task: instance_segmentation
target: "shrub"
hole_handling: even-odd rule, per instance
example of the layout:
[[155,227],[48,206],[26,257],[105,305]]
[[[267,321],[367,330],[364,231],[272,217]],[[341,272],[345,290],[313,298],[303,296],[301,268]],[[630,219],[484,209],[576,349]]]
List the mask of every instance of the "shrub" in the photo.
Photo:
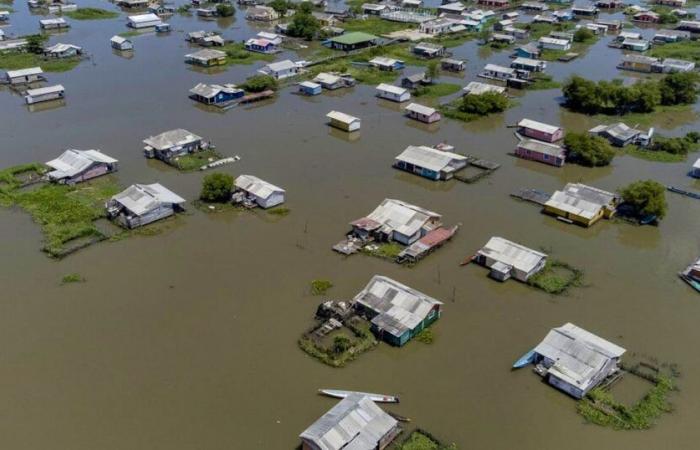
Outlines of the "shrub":
[[339,335],[334,337],[332,345],[332,349],[333,353],[337,354],[341,354],[347,351],[352,345],[352,340],[348,337],[344,335]]
[[474,114],[484,116],[493,113],[501,112],[506,110],[508,106],[508,99],[500,93],[492,92],[487,92],[479,95],[474,95],[470,94],[463,97],[462,103],[459,108],[459,110],[465,113]]
[[594,33],[590,30],[586,28],[582,27],[577,30],[574,34],[573,38],[574,42],[585,42],[594,38],[595,37]]
[[329,289],[333,287],[333,283],[331,281],[323,279],[318,279],[311,282],[311,294],[317,296],[321,295],[325,295]]
[[235,13],[235,9],[233,5],[229,3],[221,3],[216,6],[216,8],[217,14],[222,17],[230,17],[234,15]]
[[311,14],[312,10],[311,5],[307,2],[302,2],[289,24],[287,32],[290,36],[297,37],[301,37],[310,40],[316,36],[321,27],[319,21]]
[[204,177],[200,199],[209,202],[226,202],[230,200],[231,194],[233,187],[233,178],[231,175],[223,173],[212,173]]
[[657,220],[661,220],[667,214],[667,204],[665,196],[665,187],[661,184],[652,180],[646,180],[632,183],[619,191],[625,203],[631,206],[639,217],[650,216],[656,216]]
[[84,282],[85,280],[86,279],[79,274],[77,273],[72,273],[66,275],[62,277],[61,283],[64,284],[75,283]]
[[586,133],[568,133],[564,140],[564,146],[568,149],[567,159],[582,165],[590,167],[606,166],[610,164],[615,155],[615,151],[608,142],[608,141],[598,136],[594,136]]
[[254,75],[248,78],[241,86],[244,90],[255,93],[260,92],[267,90],[275,90],[278,88],[278,84],[277,80],[273,77],[268,75],[258,74],[260,75]]

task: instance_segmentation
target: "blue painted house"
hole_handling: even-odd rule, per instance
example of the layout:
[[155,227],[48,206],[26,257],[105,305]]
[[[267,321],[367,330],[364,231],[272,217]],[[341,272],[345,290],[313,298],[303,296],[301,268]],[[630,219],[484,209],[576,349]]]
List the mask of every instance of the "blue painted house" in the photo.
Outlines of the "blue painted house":
[[240,98],[244,96],[245,92],[232,84],[219,85],[213,84],[209,85],[204,83],[200,83],[190,90],[190,98],[199,102],[210,105],[222,105]]
[[322,85],[320,84],[309,81],[305,81],[300,83],[299,84],[299,92],[305,95],[309,95],[311,96],[318,95],[322,93]]
[[518,47],[515,51],[513,55],[517,58],[521,58],[538,59],[541,54],[541,49],[531,43],[529,44]]
[[380,339],[394,346],[403,346],[411,339],[440,318],[443,303],[418,291],[387,277],[375,275],[364,289],[354,297],[353,304],[356,310],[367,317],[371,322],[371,331]]
[[245,48],[249,51],[267,54],[275,53],[279,50],[276,44],[270,40],[264,39],[250,38],[245,43]]

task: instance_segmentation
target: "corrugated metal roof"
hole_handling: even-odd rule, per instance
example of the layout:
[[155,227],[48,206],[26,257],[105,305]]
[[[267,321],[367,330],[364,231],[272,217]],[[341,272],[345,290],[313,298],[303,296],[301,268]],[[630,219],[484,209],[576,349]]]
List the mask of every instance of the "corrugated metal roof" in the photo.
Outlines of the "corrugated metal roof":
[[517,270],[529,273],[540,264],[542,260],[547,258],[546,254],[531,249],[500,237],[492,237],[483,248],[478,251],[479,254],[512,267]]
[[266,199],[267,198],[274,193],[284,193],[285,190],[261,179],[252,175],[239,175],[235,181],[235,186],[260,198]]
[[209,98],[215,97],[217,95],[221,92],[229,93],[242,92],[243,90],[238,88],[233,84],[227,84],[223,85],[213,84],[209,85],[204,83],[200,83],[191,89],[190,88],[190,93],[198,95],[202,97]]
[[389,92],[398,95],[402,95],[408,92],[408,90],[404,88],[384,83],[380,83],[376,88],[377,91]]
[[561,210],[589,219],[593,218],[599,213],[601,209],[608,207],[613,208],[616,195],[612,193],[578,183],[568,183],[565,187],[563,191],[556,191],[544,205],[548,206]]
[[438,218],[442,217],[438,214],[408,203],[393,199],[386,199],[373,211],[367,217],[380,223],[385,227],[387,232],[396,231],[406,236],[413,236],[432,218]]
[[408,330],[412,330],[419,325],[436,305],[443,305],[441,302],[416,290],[385,276],[375,275],[364,289],[354,297],[354,301],[379,314],[373,318],[372,323],[379,328],[395,336],[399,337]]
[[301,439],[311,442],[322,450],[373,450],[377,448],[380,440],[397,426],[397,421],[387,414],[368,397],[358,393],[352,393],[338,403],[308,428],[299,435]]
[[[516,124],[520,127],[527,128],[549,134],[553,134],[560,130],[560,127],[552,125],[547,124],[530,119],[524,118]],[[531,60],[537,62],[536,60]]]
[[433,108],[419,104],[415,103],[410,103],[405,109],[408,111],[414,112],[423,115],[429,116],[437,112],[437,110]]
[[43,70],[39,67],[34,67],[30,68],[16,70],[10,70],[6,72],[8,78],[12,78],[21,77],[31,75],[36,75],[43,74]]
[[95,163],[115,163],[118,161],[106,155],[97,150],[84,150],[68,149],[62,153],[59,157],[46,163],[46,165],[54,169],[49,175],[53,178],[59,178],[70,177],[78,174],[90,167]]
[[489,92],[505,93],[506,87],[493,85],[487,83],[483,83],[475,81],[471,81],[463,89],[466,94],[473,95],[480,95]]
[[418,166],[437,172],[439,172],[452,165],[462,165],[466,164],[467,160],[465,156],[454,153],[438,150],[425,146],[409,146],[394,159]]
[[218,50],[210,49],[204,49],[185,55],[186,58],[204,60],[217,59],[226,57],[226,53],[222,51]]
[[65,91],[65,89],[62,85],[58,84],[58,85],[49,86],[35,89],[27,89],[27,95],[31,97],[43,95],[52,93],[56,93]]
[[158,207],[162,204],[180,204],[185,202],[185,200],[158,183],[147,185],[135,184],[118,194],[112,197],[112,201],[120,204],[134,214],[140,216]]
[[202,139],[201,137],[184,129],[174,129],[162,133],[158,135],[147,138],[142,142],[158,150],[164,150],[188,144]]
[[331,111],[325,116],[332,120],[336,120],[343,123],[350,124],[356,121],[360,121],[360,119],[356,117],[337,111]]
[[518,143],[518,147],[528,150],[556,157],[565,157],[565,152],[563,148],[557,145],[531,139],[523,139]]

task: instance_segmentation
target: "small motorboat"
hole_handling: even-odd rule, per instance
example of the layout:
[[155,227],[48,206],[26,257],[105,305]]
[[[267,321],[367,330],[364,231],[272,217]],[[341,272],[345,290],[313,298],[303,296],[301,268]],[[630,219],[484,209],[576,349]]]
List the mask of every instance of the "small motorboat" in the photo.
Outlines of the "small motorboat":
[[394,396],[386,395],[352,391],[329,389],[319,389],[319,393],[326,396],[343,399],[352,394],[358,393],[369,397],[373,401],[379,403],[399,403],[399,396]]
[[533,363],[536,355],[534,350],[531,350],[525,354],[514,363],[512,367],[514,369],[518,369],[524,367]]

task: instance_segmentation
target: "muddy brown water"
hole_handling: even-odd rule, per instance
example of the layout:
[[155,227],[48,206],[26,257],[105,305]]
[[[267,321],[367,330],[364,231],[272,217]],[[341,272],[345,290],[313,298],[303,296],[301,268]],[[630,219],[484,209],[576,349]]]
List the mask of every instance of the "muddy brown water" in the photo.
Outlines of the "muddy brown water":
[[[602,222],[589,230],[571,226],[540,214],[537,207],[511,199],[508,194],[522,186],[551,191],[572,180],[611,190],[637,179],[651,178],[685,188],[700,189],[686,173],[695,156],[679,164],[656,164],[624,156],[605,169],[553,168],[509,157],[516,140],[507,126],[526,116],[581,131],[592,121],[557,108],[557,90],[527,93],[505,114],[467,124],[444,120],[430,129],[407,121],[394,106],[375,100],[371,85],[306,99],[284,90],[276,100],[216,113],[191,103],[186,91],[198,82],[238,82],[262,65],[236,66],[210,74],[186,66],[181,59],[189,50],[182,31],[222,28],[225,37],[242,40],[265,26],[250,26],[238,10],[236,19],[219,22],[176,16],[169,20],[175,30],[169,36],[136,36],[133,58],[121,58],[109,46],[109,37],[125,30],[125,19],[79,22],[50,41],[80,44],[93,56],[73,71],[47,76],[67,89],[66,105],[29,111],[15,93],[0,91],[0,166],[51,159],[66,148],[98,148],[119,159],[121,184],[160,182],[188,199],[196,199],[203,173],[184,174],[141,157],[142,138],[181,126],[212,140],[224,155],[241,155],[241,161],[220,169],[232,174],[252,173],[287,189],[290,216],[272,219],[264,213],[206,214],[194,209],[160,234],[97,244],[58,262],[41,254],[41,232],[24,212],[0,209],[0,287],[0,447],[8,449],[292,449],[299,433],[334,404],[314,394],[319,387],[353,389],[401,395],[402,404],[390,408],[462,449],[544,448],[693,449],[700,439],[700,357],[694,345],[700,338],[700,296],[675,276],[699,253],[700,202],[669,194],[670,213],[658,228]],[[509,365],[553,328],[569,320],[634,351],[679,364],[682,391],[672,399],[676,410],[647,433],[624,433],[584,424],[572,400],[544,384],[528,369],[511,373]],[[341,370],[331,369],[306,356],[295,345],[300,333],[309,326],[319,299],[307,293],[312,278],[333,280],[332,298],[351,298],[375,273],[390,276],[445,301],[444,316],[435,326],[436,342],[429,346],[415,341],[400,350],[382,345]],[[359,255],[344,259],[329,249],[347,230],[349,221],[368,213],[385,197],[402,199],[442,213],[447,224],[464,224],[453,241],[412,269]],[[482,267],[457,265],[495,234],[538,248],[585,271],[588,286],[556,299],[514,281],[496,284]],[[462,151],[501,163],[501,169],[476,184],[436,183],[391,169],[392,158],[409,144],[434,144],[446,140]],[[568,64],[551,63],[548,71],[561,80],[575,71],[597,80],[626,75],[614,69],[621,52],[605,47],[606,37],[583,57]],[[335,109],[363,118],[362,129],[357,140],[324,126],[326,112]],[[442,77],[465,85],[486,62],[475,42],[454,49],[456,57],[469,58],[467,77]],[[29,13],[24,3],[16,2],[7,32],[21,34],[36,31],[40,16]],[[698,128],[697,118],[689,115],[660,131],[675,134]],[[60,287],[62,275],[79,272],[88,282]],[[507,63],[507,52],[493,52],[487,61]],[[635,399],[639,389],[632,385],[626,398]],[[90,5],[114,8],[105,2],[89,1]]]

